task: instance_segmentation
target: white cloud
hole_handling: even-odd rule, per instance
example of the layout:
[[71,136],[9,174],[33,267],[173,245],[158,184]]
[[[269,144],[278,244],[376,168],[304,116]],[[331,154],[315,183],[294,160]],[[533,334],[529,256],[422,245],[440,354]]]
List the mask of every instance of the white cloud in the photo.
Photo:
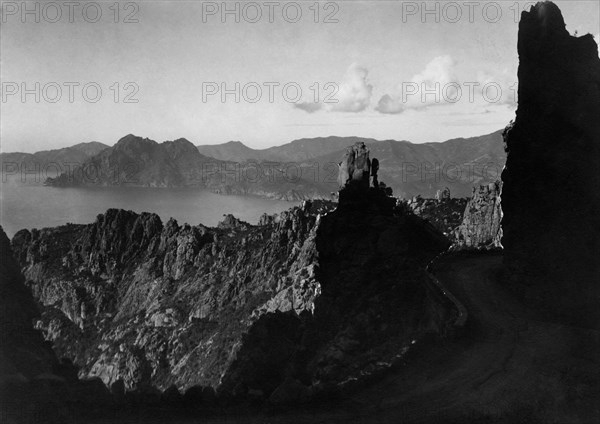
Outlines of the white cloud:
[[459,79],[457,75],[456,61],[449,55],[434,57],[422,71],[399,84],[394,91],[381,97],[375,110],[384,114],[398,114],[410,109],[420,110],[439,105],[452,105],[460,103],[464,107],[485,110],[485,108],[494,106],[515,107],[517,84],[516,70],[504,69],[481,70],[476,72],[468,72]]
[[394,98],[387,94],[381,97],[375,109],[381,113],[388,114],[396,114],[400,113],[404,111],[404,106],[398,98]]
[[299,102],[293,104],[293,107],[304,111],[308,113],[313,113],[318,111],[322,109],[323,104],[322,103],[312,102]]
[[308,113],[313,113],[322,110],[340,112],[350,112],[355,113],[363,111],[369,106],[372,95],[373,87],[367,80],[368,72],[366,68],[353,63],[349,67],[340,83],[336,84],[336,91],[333,93],[333,86],[325,90],[320,93],[321,97],[319,102],[303,102],[295,103],[293,106]]
[[425,67],[422,71],[408,80],[402,81],[391,94],[386,94],[380,98],[376,110],[380,112],[389,114],[400,113],[407,109],[419,109],[439,104],[451,103],[457,97],[458,89],[458,81],[455,70],[456,62],[450,55],[444,55],[433,58]]
[[365,110],[370,103],[373,87],[367,80],[368,73],[367,69],[356,64],[352,64],[347,71],[342,82],[340,83],[338,92],[332,97],[339,101],[336,103],[331,103],[331,110],[343,112],[359,112]]

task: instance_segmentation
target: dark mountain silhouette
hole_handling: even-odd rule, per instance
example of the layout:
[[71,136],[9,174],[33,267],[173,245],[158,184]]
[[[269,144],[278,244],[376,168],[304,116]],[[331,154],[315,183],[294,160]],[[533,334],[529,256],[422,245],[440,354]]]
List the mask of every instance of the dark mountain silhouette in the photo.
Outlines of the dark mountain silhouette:
[[[43,170],[49,174],[56,175],[67,170],[68,168],[77,164],[81,164],[87,159],[99,153],[103,150],[110,147],[102,143],[94,141],[76,144],[72,146],[59,149],[40,151],[33,153],[16,152],[0,153],[0,161],[4,175],[20,175],[22,170],[29,172],[39,170],[40,172]],[[34,180],[30,178],[27,180]]]
[[315,197],[328,192],[323,187],[299,176],[286,174],[286,170],[249,166],[241,167],[236,162],[224,161],[202,155],[194,145],[184,138],[160,143],[150,139],[129,134],[119,140],[116,144],[85,160],[81,166],[70,172],[65,172],[55,178],[47,178],[46,184],[52,186],[101,186],[172,187],[205,188],[220,194],[258,195],[263,197],[290,200],[298,200],[310,197]]

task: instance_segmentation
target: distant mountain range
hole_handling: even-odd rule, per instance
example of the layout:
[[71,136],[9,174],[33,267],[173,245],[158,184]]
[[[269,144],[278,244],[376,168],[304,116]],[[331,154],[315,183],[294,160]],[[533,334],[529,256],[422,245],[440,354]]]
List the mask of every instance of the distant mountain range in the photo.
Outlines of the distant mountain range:
[[371,158],[378,158],[380,165],[379,180],[392,187],[396,196],[409,197],[419,194],[431,198],[440,188],[449,187],[454,197],[470,196],[472,187],[492,182],[498,178],[505,161],[501,131],[477,137],[452,139],[441,143],[414,144],[407,141],[383,140],[355,137],[324,137],[295,140],[289,143],[264,149],[253,149],[236,140],[218,145],[195,145],[183,138],[162,143],[130,134],[122,138],[112,147],[97,142],[83,143],[67,148],[30,154],[22,153],[3,153],[0,157],[3,162],[25,163],[30,162],[73,162],[82,164],[78,168],[46,180],[46,184],[54,186],[119,185],[151,187],[192,187],[205,188],[220,194],[247,194],[270,198],[293,200],[326,196],[337,190],[337,166],[347,147],[359,141],[365,142],[370,151]]
[[236,162],[219,160],[201,154],[193,144],[184,138],[161,143],[130,134],[119,140],[116,144],[85,160],[79,168],[70,172],[66,172],[55,178],[48,178],[45,184],[53,186],[95,186],[174,187],[204,188],[220,194],[256,195],[263,197],[287,200],[297,200],[321,196],[324,192],[322,187],[305,179],[290,181],[282,176],[276,177],[277,167],[271,168],[258,175],[256,166],[246,165],[242,167]]
[[32,153],[15,152],[7,153],[0,153],[0,162],[5,163],[12,162],[16,164],[27,163],[42,163],[46,164],[51,162],[62,163],[80,163],[88,158],[97,154],[110,146],[99,142],[94,141],[76,144],[72,146],[59,149],[49,150]]
[[253,149],[238,141],[231,141],[223,144],[213,145],[201,145],[197,146],[200,153],[217,159],[228,161],[242,162],[251,160],[260,162],[267,161],[292,162],[300,162],[316,158],[331,153],[342,151],[348,146],[360,141],[365,142],[377,142],[373,139],[357,137],[341,137],[331,136],[306,139],[308,138],[298,139],[284,145],[271,147],[266,149]]
[[396,194],[403,197],[416,195],[433,196],[438,189],[449,188],[454,196],[461,197],[470,196],[472,187],[492,182],[499,178],[506,158],[503,146],[502,129],[490,134],[469,138],[458,138],[439,143],[414,144],[408,141],[384,140],[355,137],[323,137],[308,139],[299,139],[283,145],[260,150],[250,148],[238,141],[234,141],[218,145],[201,145],[196,147],[202,154],[223,160],[243,163],[249,161],[267,162],[271,161],[284,163],[295,162],[308,172],[318,164],[320,172],[320,182],[325,183],[328,191],[335,190],[336,165],[341,159],[347,147],[357,142],[364,142],[369,149],[371,158],[378,158],[380,165],[380,179],[393,188]]

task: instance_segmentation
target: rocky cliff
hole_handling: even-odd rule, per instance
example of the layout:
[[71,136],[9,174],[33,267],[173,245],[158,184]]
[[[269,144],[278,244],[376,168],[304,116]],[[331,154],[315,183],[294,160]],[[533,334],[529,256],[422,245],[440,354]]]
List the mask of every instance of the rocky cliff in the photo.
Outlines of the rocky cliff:
[[426,198],[418,196],[408,199],[399,199],[398,202],[399,207],[410,210],[419,217],[428,221],[453,242],[455,241],[455,229],[462,223],[465,210],[468,200],[467,198],[451,198],[448,191],[448,197]]
[[[152,386],[163,390],[175,384],[180,390],[197,385],[216,387],[228,393],[245,394],[254,389],[267,396],[292,376],[308,386],[326,382],[337,384],[390,361],[427,331],[441,331],[452,315],[451,306],[434,301],[424,283],[423,266],[448,245],[444,237],[415,216],[394,216],[387,200],[378,207],[342,208],[326,215],[316,213],[332,209],[325,204],[306,204],[273,217],[265,216],[256,227],[227,216],[217,228],[182,225],[173,220],[163,224],[156,214],[109,210],[90,225],[72,225],[17,233],[11,243],[35,298],[44,306],[38,326],[54,344],[54,351],[78,364],[81,377],[99,377],[109,386],[121,380],[128,390],[144,390]],[[382,202],[383,193],[372,191],[360,201],[373,203]]]
[[466,206],[461,224],[455,229],[452,236],[453,243],[453,249],[481,249],[502,248],[501,241],[502,234],[501,221],[502,217],[501,196],[502,185],[501,180],[497,182],[483,185],[478,188],[473,187],[473,194]]
[[316,217],[299,208],[281,214],[270,226],[252,227],[229,217],[217,228],[182,226],[173,220],[163,224],[157,215],[145,213],[140,215],[122,210],[109,210],[90,225],[68,225],[57,228],[18,232],[13,239],[13,246],[34,295],[45,307],[39,325],[54,342],[54,348],[60,355],[72,358],[81,368],[80,376],[98,376],[108,385],[122,378],[128,390],[153,385],[163,390],[173,383],[182,388],[200,384],[216,386],[239,346],[240,335],[263,313],[273,310],[310,309],[319,288],[313,277],[314,248],[305,243],[311,234]]
[[597,326],[600,321],[598,305],[600,301],[600,213],[600,171],[600,119],[600,62],[597,45],[590,33],[579,38],[568,34],[560,9],[551,2],[540,2],[521,15],[518,40],[519,68],[518,108],[514,125],[508,131],[506,138],[507,162],[502,177],[504,183],[502,198],[504,214],[502,222],[504,234],[502,241],[505,251],[505,263],[514,277],[515,287],[531,302],[546,310],[550,316],[581,324]]

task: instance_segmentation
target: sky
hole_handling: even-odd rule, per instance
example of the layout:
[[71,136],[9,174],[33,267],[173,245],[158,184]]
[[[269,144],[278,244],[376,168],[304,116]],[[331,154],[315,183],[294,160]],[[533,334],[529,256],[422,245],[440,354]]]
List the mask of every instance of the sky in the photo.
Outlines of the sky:
[[[516,108],[517,38],[519,13],[532,2],[401,2],[397,1],[289,2],[200,2],[174,1],[110,2],[23,2],[3,2],[0,35],[0,76],[2,83],[0,110],[0,148],[2,152],[48,150],[94,140],[111,145],[129,132],[161,142],[184,137],[196,144],[217,144],[236,139],[255,149],[284,144],[298,138],[335,135],[407,140],[418,143],[481,135],[503,128],[513,117]],[[558,1],[570,33],[600,35],[600,2],[596,1]]]

